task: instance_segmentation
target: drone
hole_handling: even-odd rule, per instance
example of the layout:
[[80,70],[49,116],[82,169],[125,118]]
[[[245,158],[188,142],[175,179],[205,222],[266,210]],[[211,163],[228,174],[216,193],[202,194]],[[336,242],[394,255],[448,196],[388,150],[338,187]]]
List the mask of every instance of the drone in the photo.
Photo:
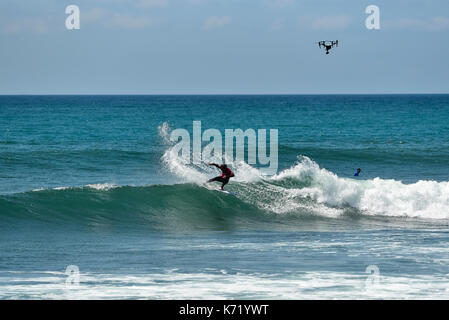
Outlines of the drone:
[[319,41],[318,44],[320,48],[323,47],[326,49],[326,54],[329,54],[329,50],[333,48],[334,46],[338,47],[338,45],[339,41],[337,40],[335,41]]

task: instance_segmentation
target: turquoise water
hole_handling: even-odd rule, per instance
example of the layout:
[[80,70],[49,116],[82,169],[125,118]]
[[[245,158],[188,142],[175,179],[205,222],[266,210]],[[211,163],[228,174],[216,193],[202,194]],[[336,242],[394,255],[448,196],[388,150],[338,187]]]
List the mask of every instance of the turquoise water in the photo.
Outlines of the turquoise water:
[[[449,233],[449,95],[379,95],[267,96],[0,96],[0,298],[151,298],[252,298],[447,298],[449,291],[449,251],[447,244]],[[204,165],[184,164],[168,139],[173,129],[184,128],[191,132],[194,120],[201,121],[202,129],[278,129],[278,170],[275,176],[262,176],[259,165],[229,163],[236,176],[226,188],[240,195],[235,197],[206,188],[201,183],[219,173]],[[80,287],[66,287],[66,267],[75,264],[80,270]],[[363,168],[361,176],[356,178],[352,175],[357,167]]]

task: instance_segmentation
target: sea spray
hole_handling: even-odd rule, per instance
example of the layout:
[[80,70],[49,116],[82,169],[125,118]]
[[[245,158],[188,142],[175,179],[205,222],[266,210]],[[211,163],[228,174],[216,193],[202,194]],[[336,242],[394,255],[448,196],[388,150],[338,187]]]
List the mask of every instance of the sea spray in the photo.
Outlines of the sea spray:
[[[267,148],[267,136],[266,129],[258,129],[257,132],[253,129],[249,128],[244,131],[240,128],[234,129],[225,129],[224,142],[220,130],[212,128],[207,129],[202,133],[201,121],[193,121],[192,130],[192,135],[185,129],[181,128],[170,130],[166,122],[158,127],[159,134],[162,138],[164,142],[170,141],[173,145],[169,151],[176,157],[179,153],[183,163],[189,163],[195,166],[200,166],[205,162],[225,162],[229,163],[234,162],[238,163],[245,162],[245,150],[247,150],[246,157],[246,162],[250,165],[260,164],[259,171],[265,175],[272,175],[276,173],[278,168],[278,129],[269,129],[270,137],[269,148]],[[224,153],[223,150],[223,141],[224,143]]]

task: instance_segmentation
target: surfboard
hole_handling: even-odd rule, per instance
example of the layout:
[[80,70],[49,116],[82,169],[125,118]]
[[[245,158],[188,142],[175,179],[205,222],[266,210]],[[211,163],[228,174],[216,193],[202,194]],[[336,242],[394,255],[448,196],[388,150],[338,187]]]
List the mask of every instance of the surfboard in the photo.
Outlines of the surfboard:
[[215,189],[215,191],[223,193],[237,197],[238,197],[238,194],[228,191],[225,190]]

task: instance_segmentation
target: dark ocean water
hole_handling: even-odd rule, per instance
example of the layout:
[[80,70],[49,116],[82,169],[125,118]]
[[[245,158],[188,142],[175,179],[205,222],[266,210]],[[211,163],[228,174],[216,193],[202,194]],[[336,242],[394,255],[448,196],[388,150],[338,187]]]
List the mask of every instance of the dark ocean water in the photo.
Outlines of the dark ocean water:
[[[449,95],[372,95],[268,96],[0,96],[0,298],[362,298],[447,298],[449,285],[449,227]],[[236,193],[238,197],[217,192],[203,182],[219,173],[205,164],[194,165],[183,162],[168,139],[172,131],[183,127],[191,133],[193,121],[201,121],[202,129],[216,129],[224,134],[225,129],[278,129],[278,169],[276,175],[262,176],[260,166],[228,162],[236,176],[226,188]],[[66,267],[74,264],[80,271],[80,287],[66,286]],[[361,167],[360,177],[352,177],[355,169]]]

